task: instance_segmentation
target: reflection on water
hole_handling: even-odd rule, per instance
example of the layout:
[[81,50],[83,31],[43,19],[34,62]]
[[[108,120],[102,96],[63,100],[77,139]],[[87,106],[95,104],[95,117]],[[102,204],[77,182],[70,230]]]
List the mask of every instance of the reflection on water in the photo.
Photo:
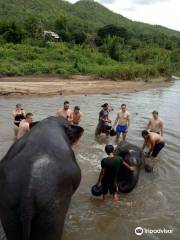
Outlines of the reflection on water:
[[[179,160],[180,148],[180,112],[179,108],[180,102],[180,81],[176,81],[168,88],[157,89],[140,92],[109,95],[83,96],[74,96],[66,97],[62,96],[50,97],[26,97],[20,98],[0,97],[0,108],[1,112],[0,123],[1,128],[0,133],[0,156],[2,157],[8,149],[12,141],[12,120],[10,115],[16,103],[21,102],[27,112],[33,112],[35,116],[35,120],[39,120],[54,114],[65,99],[68,99],[72,105],[80,105],[84,115],[84,121],[85,133],[75,150],[78,162],[82,170],[82,181],[78,190],[72,200],[71,206],[67,215],[63,240],[97,240],[101,239],[108,240],[112,239],[114,240],[139,239],[134,233],[134,229],[138,226],[152,229],[165,228],[174,230],[173,234],[157,234],[143,235],[143,239],[179,239],[180,231],[180,164]],[[116,204],[109,199],[103,203],[101,200],[92,198],[89,189],[96,182],[101,160],[104,155],[104,147],[106,143],[115,143],[113,138],[107,138],[101,137],[98,142],[94,138],[94,133],[101,104],[107,102],[114,107],[114,112],[111,113],[111,117],[114,121],[117,111],[122,103],[126,103],[132,116],[132,121],[127,140],[135,143],[141,146],[142,142],[141,135],[141,130],[145,127],[151,112],[155,109],[159,111],[160,115],[165,122],[165,132],[166,146],[156,161],[155,171],[151,174],[146,173],[142,170],[137,188],[129,194],[122,194],[120,203]]]

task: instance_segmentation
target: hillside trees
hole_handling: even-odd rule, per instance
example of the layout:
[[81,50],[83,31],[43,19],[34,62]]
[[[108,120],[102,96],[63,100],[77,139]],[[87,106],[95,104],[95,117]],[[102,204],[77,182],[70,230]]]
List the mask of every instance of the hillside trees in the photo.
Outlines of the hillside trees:
[[21,43],[25,35],[24,28],[23,30],[22,26],[15,22],[1,22],[0,27],[0,35],[2,35],[2,38],[7,42],[11,42],[17,44],[17,43]]

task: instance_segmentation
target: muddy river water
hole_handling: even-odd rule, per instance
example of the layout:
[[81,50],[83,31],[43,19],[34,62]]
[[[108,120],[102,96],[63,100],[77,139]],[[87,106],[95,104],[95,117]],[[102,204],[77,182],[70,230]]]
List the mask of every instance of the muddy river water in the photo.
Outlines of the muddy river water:
[[[110,240],[159,239],[176,240],[180,239],[180,81],[176,80],[171,83],[169,87],[138,92],[118,94],[106,95],[76,96],[32,97],[0,97],[0,157],[1,159],[12,143],[13,134],[11,113],[16,103],[21,102],[25,108],[26,112],[30,111],[34,113],[35,120],[39,120],[51,115],[54,115],[56,111],[62,104],[64,100],[68,99],[73,107],[75,105],[80,105],[84,115],[84,121],[83,123],[85,130],[84,134],[75,150],[78,162],[82,171],[82,180],[79,188],[73,197],[66,219],[64,231],[63,240]],[[140,146],[142,145],[141,131],[145,128],[148,120],[151,115],[152,110],[158,110],[165,123],[165,134],[166,146],[157,158],[154,171],[153,173],[147,173],[142,169],[137,187],[130,194],[120,194],[120,203],[114,203],[109,196],[104,203],[99,199],[93,198],[90,193],[90,188],[97,180],[101,160],[104,155],[104,147],[106,143],[115,143],[114,139],[102,137],[97,141],[94,137],[94,133],[101,104],[107,102],[115,109],[109,116],[114,120],[121,103],[126,103],[132,118],[127,140]],[[135,227],[139,227],[152,230],[160,229],[172,230],[167,233],[143,233],[140,237],[135,234]]]

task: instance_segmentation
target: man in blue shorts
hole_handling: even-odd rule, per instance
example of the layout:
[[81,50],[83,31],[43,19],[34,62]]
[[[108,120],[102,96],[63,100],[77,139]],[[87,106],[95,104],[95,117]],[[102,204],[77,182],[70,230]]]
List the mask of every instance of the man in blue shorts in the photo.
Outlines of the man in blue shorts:
[[[127,110],[126,108],[126,104],[122,104],[121,106],[121,110],[120,111],[117,115],[116,119],[113,126],[113,129],[115,129],[117,133],[117,140],[119,141],[121,135],[122,133],[122,138],[125,142],[127,131],[128,133],[128,129],[130,125],[130,114]],[[116,130],[115,128],[116,126]]]

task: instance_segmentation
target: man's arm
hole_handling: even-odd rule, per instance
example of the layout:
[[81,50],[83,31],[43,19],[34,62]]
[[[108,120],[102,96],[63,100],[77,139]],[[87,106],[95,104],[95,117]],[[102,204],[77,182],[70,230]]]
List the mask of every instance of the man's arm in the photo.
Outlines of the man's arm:
[[164,124],[162,120],[160,124],[162,125],[160,125],[161,127],[161,135],[163,138],[164,132]]
[[129,129],[130,125],[130,113],[128,113],[127,120],[127,126]]
[[106,122],[106,120],[104,118],[104,114],[102,110],[101,110],[99,114],[99,120],[104,121],[102,122]]
[[151,119],[150,119],[147,125],[147,126],[148,131],[151,127]]
[[144,143],[142,147],[142,152],[147,145],[148,141],[146,140],[144,140]]
[[29,132],[30,130],[30,126],[27,122],[27,124],[25,124],[24,128],[23,126],[24,132]]
[[102,168],[100,173],[99,176],[98,180],[96,184],[97,186],[100,185],[104,175],[105,171],[105,170],[106,169]]
[[60,110],[59,110],[56,112],[56,116],[59,117],[60,115]]
[[12,115],[14,117],[17,115],[15,110],[14,112],[13,110]]
[[155,142],[152,138],[150,141],[150,145],[151,145],[150,149],[147,155],[148,156],[150,156],[153,150],[156,143]]
[[124,163],[125,167],[132,171],[136,170],[135,169],[135,167],[134,166],[130,166],[129,164],[124,161],[123,160],[123,165]]
[[81,112],[80,114],[79,123],[81,123],[83,118],[83,114]]

